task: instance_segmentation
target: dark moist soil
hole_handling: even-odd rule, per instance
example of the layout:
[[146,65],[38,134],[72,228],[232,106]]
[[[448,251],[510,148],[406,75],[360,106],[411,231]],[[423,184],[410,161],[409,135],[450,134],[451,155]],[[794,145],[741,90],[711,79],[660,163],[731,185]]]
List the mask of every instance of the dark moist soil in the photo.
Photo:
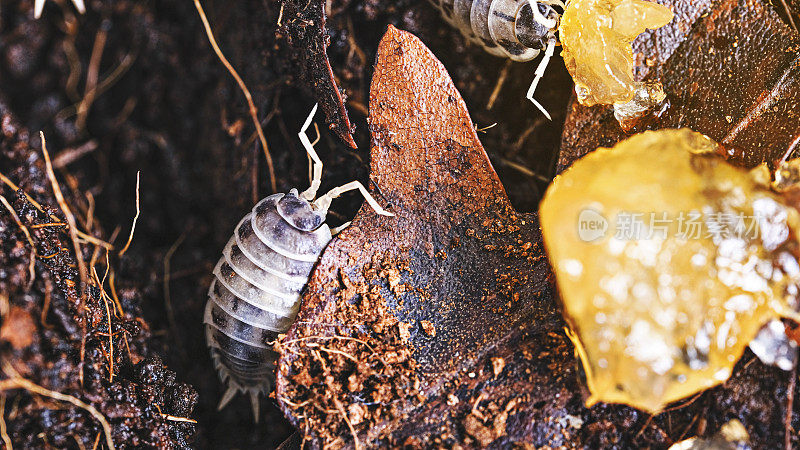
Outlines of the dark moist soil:
[[[0,310],[2,318],[0,355],[22,376],[46,388],[81,398],[108,417],[117,447],[271,448],[289,436],[291,428],[270,400],[260,426],[253,426],[249,404],[239,397],[220,413],[215,408],[222,391],[205,347],[201,317],[213,265],[238,221],[258,199],[271,193],[262,155],[241,92],[211,50],[191,1],[87,0],[87,13],[78,16],[69,0],[48,0],[42,19],[33,20],[33,0],[9,0],[0,7],[0,170],[46,209],[41,213],[23,196],[4,186],[0,189],[31,233],[37,255],[30,278],[31,247],[10,213],[0,208]],[[322,190],[354,179],[367,180],[368,142],[365,108],[376,47],[388,23],[416,34],[441,58],[467,102],[477,127],[499,124],[480,135],[514,205],[520,211],[534,211],[553,170],[572,86],[561,61],[555,57],[536,94],[555,119],[547,122],[523,97],[537,63],[509,64],[506,80],[492,109],[486,107],[506,62],[469,45],[426,2],[367,0],[355,2],[332,1],[328,22],[329,54],[336,78],[345,92],[358,150],[352,150],[324,127],[317,150],[326,165]],[[297,78],[282,36],[276,36],[280,3],[263,0],[228,2],[216,0],[203,2],[221,47],[250,88],[269,142],[280,191],[307,185],[307,161],[295,134],[314,102]],[[103,440],[102,427],[87,412],[63,402],[15,390],[6,392],[4,412],[10,438],[18,448],[69,447],[86,449]],[[141,212],[132,246],[122,258],[111,252],[116,300],[93,288],[82,298],[75,289],[81,282],[65,227],[46,225],[65,218],[46,179],[38,130],[44,132],[65,197],[83,229],[122,248],[134,217],[136,173],[141,170]],[[388,376],[405,377],[410,390],[383,392],[381,385],[356,376],[353,392],[380,396],[413,395],[413,359],[387,367],[354,344],[350,350],[374,370],[386,370]],[[350,194],[335,203],[330,218],[333,226],[351,218],[362,200]],[[351,370],[349,358],[317,351],[320,357],[309,376],[321,376],[322,361],[337,359],[335,370]],[[387,324],[382,331],[401,352],[403,337],[401,323]],[[464,426],[478,439],[502,425],[475,422]],[[349,420],[374,420],[378,410],[347,411]],[[107,266],[103,250],[94,265],[101,280]],[[97,246],[83,244],[87,267]],[[197,425],[168,419],[164,415],[195,418]],[[368,342],[375,329],[356,332]],[[297,401],[320,394],[299,391]],[[108,279],[101,285],[112,295]]]

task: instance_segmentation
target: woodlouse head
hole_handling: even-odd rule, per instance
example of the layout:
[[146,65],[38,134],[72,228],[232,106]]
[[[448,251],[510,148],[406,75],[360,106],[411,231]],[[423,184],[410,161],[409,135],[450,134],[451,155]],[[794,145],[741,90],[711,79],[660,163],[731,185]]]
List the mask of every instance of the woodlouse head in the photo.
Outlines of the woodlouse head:
[[285,194],[277,203],[276,208],[281,217],[298,230],[307,231],[313,231],[320,227],[325,221],[326,215],[326,211],[320,210],[315,210],[310,203],[299,195],[297,189],[292,189],[289,193]]
[[539,50],[543,50],[547,47],[547,42],[556,32],[558,28],[561,15],[554,7],[544,2],[535,2],[540,16],[538,21],[534,15],[534,11],[531,6],[531,2],[525,1],[520,7],[517,13],[515,24],[515,30],[516,36],[520,43],[527,47]]

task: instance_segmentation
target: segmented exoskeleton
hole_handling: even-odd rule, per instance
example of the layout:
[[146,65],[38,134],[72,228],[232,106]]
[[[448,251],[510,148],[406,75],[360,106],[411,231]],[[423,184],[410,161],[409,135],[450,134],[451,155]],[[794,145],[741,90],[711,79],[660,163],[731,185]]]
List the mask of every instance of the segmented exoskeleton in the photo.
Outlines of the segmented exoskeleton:
[[381,208],[360,183],[355,181],[336,188],[315,200],[322,173],[322,163],[305,133],[316,111],[316,105],[298,135],[311,159],[313,174],[310,188],[299,194],[295,188],[286,194],[274,194],[260,201],[237,225],[234,235],[228,242],[214,270],[215,279],[211,283],[204,319],[207,343],[213,360],[222,380],[228,387],[219,404],[221,410],[238,391],[249,394],[256,422],[258,418],[259,393],[269,393],[273,381],[275,365],[278,356],[270,344],[291,326],[300,306],[301,294],[311,271],[326,246],[338,230],[331,230],[325,220],[332,199],[347,191],[358,189],[377,213],[389,216],[394,215]]
[[549,114],[532,96],[554,52],[561,13],[557,12],[556,7],[564,11],[565,5],[561,0],[430,0],[441,12],[445,19],[462,32],[464,36],[486,49],[489,53],[517,61],[528,61],[538,56],[541,51],[545,52],[542,60],[537,68],[534,79],[527,93],[526,97],[532,102],[550,119]]

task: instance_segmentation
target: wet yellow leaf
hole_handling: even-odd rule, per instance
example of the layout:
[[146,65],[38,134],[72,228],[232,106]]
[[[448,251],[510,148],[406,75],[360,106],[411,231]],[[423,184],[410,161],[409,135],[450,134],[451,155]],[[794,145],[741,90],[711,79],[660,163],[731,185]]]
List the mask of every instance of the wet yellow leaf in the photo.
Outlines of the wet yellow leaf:
[[769,188],[769,179],[760,171],[749,172],[730,165],[713,152],[717,144],[701,134],[684,129],[645,132],[617,144],[613,149],[601,148],[583,157],[553,182],[541,203],[540,212],[545,245],[556,276],[565,313],[585,369],[593,401],[625,403],[656,414],[667,404],[725,381],[750,341],[770,319],[794,315],[800,269],[795,258],[800,215]]

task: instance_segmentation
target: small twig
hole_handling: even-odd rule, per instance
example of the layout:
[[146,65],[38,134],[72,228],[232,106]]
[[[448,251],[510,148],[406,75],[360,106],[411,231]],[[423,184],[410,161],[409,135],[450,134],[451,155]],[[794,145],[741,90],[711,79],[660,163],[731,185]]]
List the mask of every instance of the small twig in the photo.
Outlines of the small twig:
[[5,380],[0,380],[0,391],[5,391],[19,388],[24,389],[30,392],[61,401],[67,402],[86,411],[94,417],[101,425],[104,431],[108,448],[112,450],[115,448],[111,435],[111,428],[108,422],[105,418],[97,409],[73,396],[61,393],[47,389],[21,377],[6,360],[2,360],[3,370],[9,378]]
[[30,228],[35,229],[63,226],[65,227],[69,224],[58,222],[51,222],[47,223],[37,224],[32,224]]
[[84,96],[78,107],[78,116],[76,120],[76,126],[78,130],[83,130],[86,124],[88,113],[96,97],[96,89],[98,78],[100,61],[106,43],[107,35],[107,30],[102,25],[96,35],[89,63],[85,87]]
[[113,353],[113,335],[111,323],[112,320],[105,294],[102,299],[106,310],[108,323],[109,335],[110,352],[109,361],[109,382],[113,382],[114,374],[114,370],[113,364],[114,360]]
[[487,103],[486,109],[490,111],[493,107],[506,80],[512,61],[508,60],[503,67],[501,71],[495,86],[493,90]]
[[71,436],[72,436],[79,448],[79,450],[86,450],[85,446],[82,441],[76,434],[72,434]]
[[65,149],[53,158],[53,166],[60,169],[79,159],[86,154],[90,153],[98,148],[97,142],[95,140],[91,140],[75,148]]
[[158,411],[160,416],[165,419],[168,420],[180,422],[195,423],[197,423],[197,421],[193,419],[181,417],[174,416],[167,414],[163,413],[159,405],[158,404],[154,404]]
[[107,250],[113,250],[114,246],[107,242],[93,236],[87,234],[77,229],[76,233],[79,238],[85,241],[104,248]]
[[132,241],[138,218],[140,214],[140,196],[139,192],[140,182],[140,171],[137,171],[136,188],[135,192],[136,204],[136,214],[133,220],[131,231],[128,239],[126,244],[123,249],[119,253],[119,257],[122,257],[129,247]]
[[96,450],[98,448],[100,440],[101,434],[102,433],[98,433],[94,441],[93,445],[92,450]]
[[507,159],[501,157],[500,160],[503,164],[529,177],[534,178],[541,181],[546,183],[550,183],[551,179],[540,174],[523,165]]
[[46,320],[50,305],[51,301],[52,291],[52,285],[49,280],[45,279],[45,298],[43,307],[41,313],[40,318],[40,322],[42,326],[48,329],[54,328],[51,325],[47,324]]
[[783,155],[774,165],[779,166],[788,160],[800,141],[800,135],[798,135],[787,148]]
[[85,224],[86,229],[90,231],[92,230],[94,214],[95,205],[94,196],[89,192],[85,192],[85,196],[87,200],[88,206],[86,213],[86,217]]
[[485,127],[479,128],[476,129],[477,132],[485,133],[488,130],[497,126],[498,125],[496,121],[495,123]]
[[[54,173],[50,157],[46,145],[46,141],[43,132],[39,132],[42,143],[42,149],[45,161],[46,172],[51,184],[56,200],[63,212],[69,225],[69,232],[74,248],[76,260],[78,265],[81,283],[79,295],[81,302],[81,310],[84,302],[84,292],[87,282],[87,271],[80,246],[78,242],[78,230],[75,218],[65,200]],[[92,237],[87,235],[91,239]]]
[[797,32],[798,28],[794,20],[791,9],[787,3],[786,0],[780,0],[784,8],[788,18],[791,26],[794,31]]
[[254,103],[249,90],[242,79],[221,51],[216,41],[205,13],[199,0],[193,0],[202,21],[209,41],[213,49],[217,56],[238,84],[245,97],[249,107],[249,113],[258,133],[267,163],[272,191],[277,193],[277,187],[272,158],[269,149],[265,136],[257,115],[258,111]]
[[196,424],[197,422],[196,420],[188,418],[173,416],[168,414],[160,413],[161,417],[167,420],[178,422],[183,422]]
[[319,346],[320,350],[330,353],[338,354],[343,356],[353,361],[357,364],[358,364],[359,360],[352,355],[342,351],[328,348],[327,347]]
[[634,437],[634,441],[638,439],[647,428],[648,426],[652,421],[654,417],[651,413],[645,423],[640,430]]
[[8,437],[7,429],[4,417],[5,415],[5,409],[6,395],[0,395],[0,435],[5,445],[6,450],[13,450],[12,443],[9,436]]
[[123,316],[124,314],[121,304],[116,291],[115,284],[115,273],[113,268],[110,273],[109,280],[109,286],[111,293],[111,295],[120,316]]

